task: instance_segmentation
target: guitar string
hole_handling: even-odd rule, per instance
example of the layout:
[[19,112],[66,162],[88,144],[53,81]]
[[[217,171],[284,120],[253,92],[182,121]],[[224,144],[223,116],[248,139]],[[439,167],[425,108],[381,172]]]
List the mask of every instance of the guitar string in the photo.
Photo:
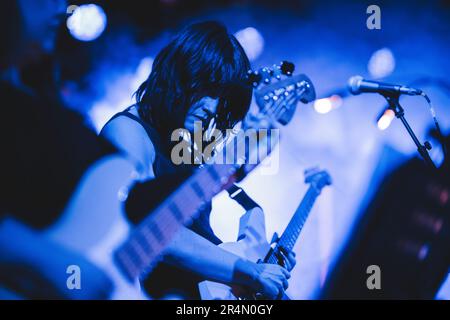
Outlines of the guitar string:
[[306,194],[304,198],[306,200],[301,202],[298,208],[291,219],[283,234],[280,238],[280,242],[283,240],[288,243],[292,242],[292,238],[298,238],[305,223],[309,215],[315,201],[317,197],[317,193],[315,192],[313,187],[310,187]]
[[[285,230],[279,240],[276,246],[282,246],[291,251],[299,237],[309,215],[314,203],[317,198],[317,192],[314,192],[314,188],[310,188],[304,197],[306,202],[302,201],[294,214]],[[266,260],[270,263],[278,263],[278,259],[276,256],[276,250],[273,250],[268,259]],[[288,248],[284,247],[288,244]]]

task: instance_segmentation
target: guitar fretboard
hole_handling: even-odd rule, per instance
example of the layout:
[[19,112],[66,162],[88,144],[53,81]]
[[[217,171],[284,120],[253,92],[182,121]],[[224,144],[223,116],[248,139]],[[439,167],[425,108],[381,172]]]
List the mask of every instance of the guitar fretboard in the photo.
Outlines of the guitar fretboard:
[[[308,190],[299,206],[294,214],[285,230],[277,243],[277,247],[280,246],[284,247],[286,250],[291,251],[293,248],[297,240],[313,206],[317,198],[320,193],[315,187],[311,186]],[[278,259],[276,255],[276,250],[274,250],[269,253],[265,260],[267,263],[278,264]]]

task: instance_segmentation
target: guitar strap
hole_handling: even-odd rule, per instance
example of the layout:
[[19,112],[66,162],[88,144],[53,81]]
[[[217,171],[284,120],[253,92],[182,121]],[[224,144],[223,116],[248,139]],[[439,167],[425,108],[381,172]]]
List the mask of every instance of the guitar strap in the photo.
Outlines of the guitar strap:
[[257,207],[260,207],[243,189],[235,184],[233,184],[230,188],[226,189],[231,199],[235,200],[238,203],[247,211],[248,211]]

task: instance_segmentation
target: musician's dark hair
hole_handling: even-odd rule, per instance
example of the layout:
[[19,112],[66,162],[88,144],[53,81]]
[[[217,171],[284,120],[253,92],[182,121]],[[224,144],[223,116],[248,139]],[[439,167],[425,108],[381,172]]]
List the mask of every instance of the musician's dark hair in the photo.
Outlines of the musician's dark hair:
[[216,122],[216,128],[222,131],[232,127],[243,119],[249,108],[252,95],[252,89],[247,80],[247,72],[250,68],[250,63],[243,49],[235,37],[227,32],[226,28],[218,22],[209,21],[190,25],[180,32],[157,56],[153,64],[153,68],[149,77],[139,88],[135,94],[140,117],[145,121],[151,124],[159,133],[162,139],[168,141],[173,130],[183,127],[186,115],[191,105],[205,96],[219,99]]

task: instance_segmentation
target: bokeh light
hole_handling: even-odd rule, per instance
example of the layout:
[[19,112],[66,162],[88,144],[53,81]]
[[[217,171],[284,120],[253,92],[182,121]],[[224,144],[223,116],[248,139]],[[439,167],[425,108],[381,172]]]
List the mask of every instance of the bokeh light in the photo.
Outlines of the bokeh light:
[[373,78],[383,78],[388,76],[394,71],[395,67],[395,59],[393,54],[391,50],[387,48],[383,48],[373,53],[372,57],[370,59],[368,64],[368,68],[369,72]]
[[76,7],[72,14],[67,21],[67,26],[72,36],[76,39],[82,41],[92,41],[96,39],[103,33],[106,28],[107,22],[107,17],[104,11],[100,6],[93,4],[87,4]]
[[393,110],[391,109],[386,109],[378,120],[377,123],[378,128],[382,131],[387,129],[391,124],[394,118],[395,118],[395,114]]

